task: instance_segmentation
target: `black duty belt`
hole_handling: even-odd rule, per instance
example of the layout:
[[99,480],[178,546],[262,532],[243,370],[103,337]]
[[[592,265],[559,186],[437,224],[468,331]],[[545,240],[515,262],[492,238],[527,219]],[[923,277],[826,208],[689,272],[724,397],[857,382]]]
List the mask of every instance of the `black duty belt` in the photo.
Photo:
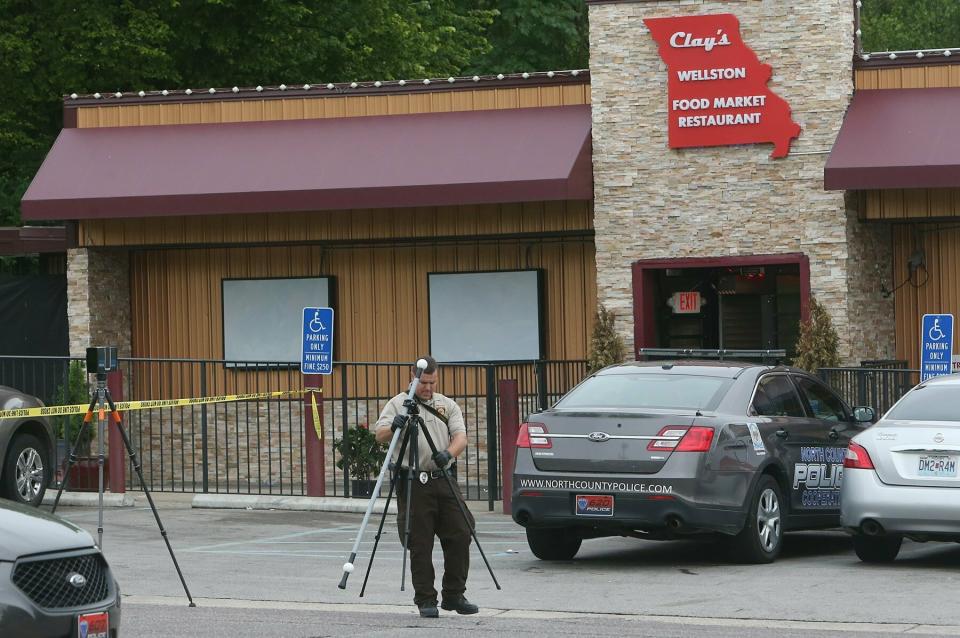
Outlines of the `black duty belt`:
[[[425,483],[429,480],[443,478],[443,471],[439,470],[415,472],[407,469],[401,469],[399,472],[399,478],[403,480],[407,480],[408,474],[412,474],[414,480],[418,480],[422,483]],[[447,470],[452,478],[456,479],[456,467],[455,464]]]

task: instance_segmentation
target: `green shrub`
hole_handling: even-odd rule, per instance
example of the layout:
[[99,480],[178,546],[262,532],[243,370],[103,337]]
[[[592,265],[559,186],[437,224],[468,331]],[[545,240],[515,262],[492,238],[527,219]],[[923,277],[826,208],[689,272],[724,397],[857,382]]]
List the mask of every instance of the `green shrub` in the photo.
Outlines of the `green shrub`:
[[794,362],[795,366],[815,374],[819,368],[837,367],[840,363],[839,348],[839,337],[825,308],[811,296],[810,301],[810,319],[805,322],[801,321],[799,335],[796,346],[797,353]]
[[[87,404],[91,401],[84,361],[72,361],[69,365],[67,379],[67,383],[58,387],[53,398],[56,405]],[[72,449],[83,422],[84,414],[64,416],[55,418],[55,433],[58,440],[64,439],[64,428],[66,428],[66,436],[68,449]],[[94,435],[94,425],[90,424],[85,430],[77,451],[79,455],[87,455]]]
[[334,439],[334,449],[339,453],[339,458],[336,462],[336,467],[344,470],[344,456],[349,459],[349,474],[352,479],[367,479],[379,473],[386,456],[386,447],[376,441],[374,434],[365,423],[356,427],[348,429],[347,434],[343,439]]
[[588,360],[588,375],[609,365],[622,362],[625,358],[625,346],[622,338],[615,330],[615,313],[608,310],[600,303],[592,335]]

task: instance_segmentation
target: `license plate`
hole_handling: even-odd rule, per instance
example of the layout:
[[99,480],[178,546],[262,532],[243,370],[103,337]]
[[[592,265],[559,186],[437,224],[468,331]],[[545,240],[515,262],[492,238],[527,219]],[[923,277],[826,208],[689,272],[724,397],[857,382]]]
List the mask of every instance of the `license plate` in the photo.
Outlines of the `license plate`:
[[78,630],[77,633],[78,638],[109,638],[109,619],[107,611],[98,613],[84,614],[78,616],[77,623]]
[[957,477],[957,462],[958,458],[955,456],[920,456],[918,464],[918,475],[928,477]]
[[575,515],[583,516],[612,517],[614,512],[614,497],[611,495],[577,495],[575,499]]

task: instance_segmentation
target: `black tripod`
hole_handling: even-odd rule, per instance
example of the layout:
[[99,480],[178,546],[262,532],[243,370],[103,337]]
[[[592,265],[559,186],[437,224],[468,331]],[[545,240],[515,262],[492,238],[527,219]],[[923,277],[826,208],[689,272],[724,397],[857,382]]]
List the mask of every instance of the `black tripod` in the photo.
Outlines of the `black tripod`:
[[[418,437],[421,431],[433,455],[437,453],[437,448],[430,435],[425,429],[414,397],[422,370],[426,367],[426,361],[421,359],[417,363],[417,370],[406,399],[403,404],[407,411],[407,425],[396,430],[389,446],[385,460],[369,503],[348,562],[344,566],[344,572],[339,585],[339,589],[345,589],[348,576],[353,570],[358,547],[376,500],[386,472],[390,470],[392,453],[400,436],[404,437],[397,457],[401,466],[405,451],[409,452],[407,468],[396,467],[392,475],[390,488],[379,526],[361,590],[360,597],[364,594],[389,507],[398,481],[403,474],[406,478],[406,512],[405,529],[403,535],[403,556],[401,580],[401,592],[405,589],[406,560],[410,535],[412,495],[412,483],[414,475],[419,475]],[[446,467],[440,469],[458,505],[459,509],[497,589],[501,588],[483,551],[468,517],[456,486]]]
[[98,368],[97,377],[97,387],[69,455],[66,468],[51,513],[55,513],[61,497],[68,484],[70,470],[77,460],[76,452],[96,409],[98,416],[98,488],[99,496],[98,519],[98,546],[102,551],[103,523],[103,501],[104,487],[103,476],[104,454],[104,441],[106,421],[105,408],[109,405],[109,410],[122,437],[123,442],[138,476],[142,488],[146,496],[186,594],[188,598],[190,607],[196,607],[183,576],[154,503],[150,492],[144,479],[140,464],[126,432],[106,384],[107,373]]

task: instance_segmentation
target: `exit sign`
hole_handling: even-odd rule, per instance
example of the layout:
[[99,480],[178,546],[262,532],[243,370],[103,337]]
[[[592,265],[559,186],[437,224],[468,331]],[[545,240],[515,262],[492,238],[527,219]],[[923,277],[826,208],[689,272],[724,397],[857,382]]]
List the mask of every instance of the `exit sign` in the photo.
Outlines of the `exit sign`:
[[676,314],[695,314],[700,312],[701,302],[701,298],[700,293],[696,291],[690,292],[676,292],[673,294],[672,301],[673,312]]

